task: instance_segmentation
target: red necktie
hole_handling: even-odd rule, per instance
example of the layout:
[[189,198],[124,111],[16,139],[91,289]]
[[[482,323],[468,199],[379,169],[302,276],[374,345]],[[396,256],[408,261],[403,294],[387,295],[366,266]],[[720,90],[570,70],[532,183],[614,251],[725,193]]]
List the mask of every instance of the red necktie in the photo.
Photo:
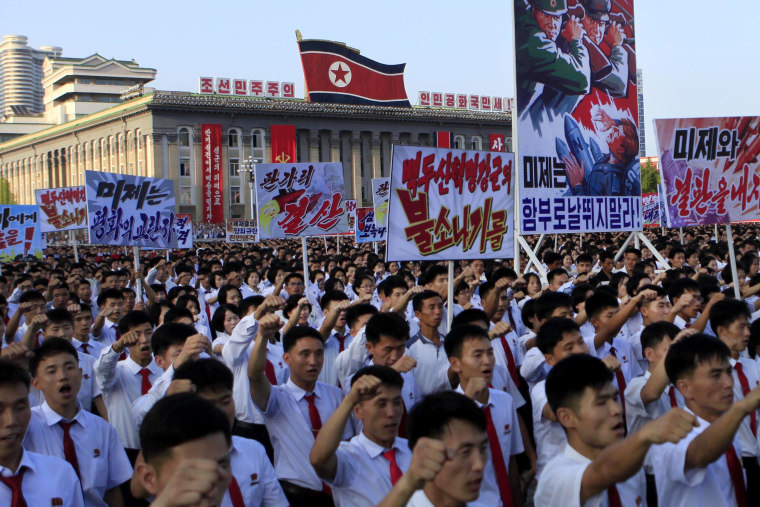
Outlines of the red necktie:
[[339,352],[343,352],[345,348],[345,345],[346,335],[338,333],[336,333],[335,336],[336,338],[339,342]]
[[310,393],[305,396],[305,398],[309,406],[309,413],[312,430],[315,439],[321,429],[322,425],[321,418],[318,410],[315,403],[315,397],[314,393]]
[[[741,362],[737,361],[734,367],[737,373],[741,387],[743,397],[746,397],[751,391],[748,380],[746,376],[743,371],[743,367]],[[750,425],[752,433],[756,438],[757,434],[757,416],[756,411],[752,411],[750,415]]]
[[488,433],[492,461],[502,502],[504,507],[513,507],[512,493],[509,482],[507,468],[503,453],[493,421],[490,406],[484,406],[483,409],[487,418],[487,435]]
[[731,445],[725,455],[732,483],[734,488],[736,500],[739,507],[749,507],[742,466],[739,460],[733,445]]
[[17,475],[8,477],[0,476],[0,482],[4,483],[11,491],[12,496],[11,497],[10,507],[28,507],[22,491],[22,484],[23,476],[27,468],[22,466]]
[[265,366],[265,374],[269,381],[273,385],[277,385],[277,380],[275,370],[273,364],[267,359]]
[[675,393],[675,388],[671,385],[669,389],[669,394],[670,404],[671,408],[676,408],[679,406],[678,405]]
[[142,376],[141,393],[144,395],[148,393],[152,386],[152,384],[149,379],[149,376],[151,372],[148,368],[143,368],[138,372]]
[[391,449],[391,450],[383,452],[382,456],[390,462],[390,477],[391,483],[395,486],[399,479],[402,477],[403,473],[399,467],[396,460],[396,449]]
[[511,302],[508,306],[506,311],[510,325],[512,329],[516,334],[517,332],[516,326],[514,318],[512,314],[512,311]]
[[622,502],[618,491],[615,485],[613,485],[607,489],[609,507],[622,507]]
[[245,504],[240,487],[234,476],[233,476],[229,485],[228,490],[229,496],[233,507],[245,507]]
[[518,390],[520,386],[520,378],[516,366],[513,353],[505,336],[501,336],[501,343],[506,355],[507,363],[507,367],[510,375]]
[[65,460],[70,463],[79,478],[81,479],[77,456],[74,442],[70,434],[70,429],[73,424],[75,424],[75,421],[67,422],[62,420],[58,422],[63,430],[63,447]]
[[81,346],[82,350],[85,354],[89,354],[89,350],[88,349],[89,345],[86,343],[82,343]]
[[[625,402],[624,393],[626,389],[626,383],[621,364],[621,366],[615,373],[617,381],[620,394],[620,398],[622,409],[623,420],[623,424],[626,425],[626,406]],[[617,358],[616,351],[615,347],[611,347],[610,352],[612,356]]]

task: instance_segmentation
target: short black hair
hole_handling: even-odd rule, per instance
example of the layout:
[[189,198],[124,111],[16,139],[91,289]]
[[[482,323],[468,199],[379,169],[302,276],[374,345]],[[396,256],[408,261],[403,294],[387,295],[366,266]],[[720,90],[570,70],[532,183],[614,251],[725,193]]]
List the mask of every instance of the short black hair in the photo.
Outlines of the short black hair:
[[491,322],[484,310],[474,308],[470,308],[462,311],[452,319],[452,328],[463,325],[472,324],[475,322],[483,322],[487,325]]
[[355,304],[348,307],[345,312],[346,325],[350,328],[354,325],[359,318],[365,315],[374,315],[378,313],[378,309],[373,305],[369,303],[363,303],[359,304]]
[[577,256],[575,261],[576,265],[581,262],[584,262],[593,263],[593,258],[590,254],[586,253],[582,253]]
[[222,433],[229,445],[231,441],[231,429],[229,421],[225,414],[211,402],[204,399],[193,393],[181,393],[165,397],[159,401],[147,412],[140,430],[140,442],[143,455],[146,463],[154,463],[169,454],[173,448],[186,442],[196,440],[217,433]]
[[382,285],[382,292],[385,297],[390,297],[394,289],[399,288],[403,289],[404,291],[408,290],[408,285],[401,276],[396,275],[392,275],[383,280]]
[[134,310],[129,312],[120,319],[118,325],[120,334],[123,334],[133,329],[137,326],[146,323],[153,325],[150,316],[144,311],[138,310]]
[[238,307],[239,312],[238,313],[241,317],[246,316],[249,312],[250,308],[253,307],[257,308],[264,301],[265,297],[260,295],[253,295],[242,299]]
[[589,320],[597,317],[604,311],[609,308],[618,308],[619,304],[617,298],[605,291],[598,291],[586,299],[585,306],[585,311]]
[[671,346],[665,359],[666,372],[671,383],[675,385],[678,379],[691,375],[701,363],[715,359],[725,359],[727,363],[731,353],[726,344],[720,340],[705,334],[697,334],[683,338]]
[[490,342],[487,331],[479,326],[471,324],[466,324],[456,327],[452,327],[451,331],[446,335],[444,342],[444,348],[447,355],[450,358],[454,357],[461,358],[463,346],[466,341],[470,339],[484,339]]
[[101,291],[97,298],[97,303],[98,307],[102,307],[105,303],[107,299],[116,299],[123,300],[124,298],[121,290],[113,288],[109,288]]
[[684,293],[689,292],[700,293],[700,288],[698,282],[689,278],[679,278],[670,283],[668,289],[668,295],[672,303],[676,299],[680,298]]
[[422,273],[418,280],[418,285],[423,286],[433,282],[437,276],[442,275],[448,276],[448,267],[438,264],[434,264],[427,269],[424,273]]
[[288,331],[283,337],[282,342],[284,352],[289,352],[296,344],[300,339],[307,338],[313,338],[318,340],[324,344],[324,341],[320,333],[315,329],[308,326],[295,326]]
[[394,369],[388,366],[376,365],[370,365],[359,369],[353,376],[351,380],[351,386],[360,378],[367,375],[376,376],[384,385],[401,388],[403,387],[404,380],[400,373]]
[[234,378],[233,374],[227,366],[222,362],[215,359],[207,358],[194,361],[187,361],[175,369],[173,379],[187,379],[195,386],[198,392],[209,390],[214,391],[220,391],[225,389],[232,390],[233,388]]
[[331,290],[325,292],[320,299],[320,306],[323,311],[327,312],[327,309],[332,302],[346,301],[350,300],[348,296],[345,292],[338,290]]
[[72,343],[62,338],[54,337],[45,340],[40,346],[34,349],[33,354],[29,362],[31,376],[36,376],[39,365],[43,360],[49,357],[60,354],[71,354],[78,363],[78,354]]
[[237,306],[224,304],[218,307],[215,311],[213,315],[210,323],[211,329],[219,333],[225,333],[224,323],[226,316],[226,312],[229,311],[234,314],[239,316]]
[[412,305],[414,312],[421,311],[424,301],[431,298],[436,297],[442,300],[441,295],[437,292],[432,290],[426,289],[421,292],[413,297],[412,301]]
[[192,321],[194,321],[192,313],[189,309],[173,306],[164,314],[164,318],[163,320],[164,324],[176,322],[183,318],[188,318]]
[[717,337],[717,331],[719,326],[728,327],[742,316],[746,317],[748,321],[751,317],[750,311],[743,300],[729,299],[724,299],[716,302],[711,308],[709,314],[710,325]]
[[551,284],[556,277],[563,274],[567,275],[567,271],[563,268],[557,268],[550,270],[547,274],[547,281]]
[[0,359],[0,387],[11,387],[18,384],[23,384],[28,390],[30,386],[30,380],[29,373],[23,369],[20,365],[13,361],[4,359]]
[[536,338],[536,345],[543,354],[550,354],[556,345],[562,341],[565,333],[576,332],[580,332],[578,324],[573,320],[569,318],[554,317],[547,320],[539,329]]
[[407,421],[408,448],[413,449],[419,439],[424,437],[435,438],[441,438],[450,422],[454,420],[459,420],[467,422],[485,434],[487,422],[485,414],[476,404],[473,400],[462,394],[452,391],[441,391],[425,397],[414,406],[408,414]]
[[380,312],[372,316],[367,323],[365,330],[366,339],[368,343],[375,344],[379,343],[382,335],[386,335],[398,340],[405,342],[409,340],[410,327],[404,318],[397,313],[393,312]]
[[588,387],[599,390],[612,381],[613,374],[600,359],[586,354],[576,354],[567,357],[558,362],[550,371],[546,379],[545,388],[547,400],[552,410],[556,413],[559,408],[574,408],[578,399]]
[[36,290],[28,290],[24,292],[19,296],[19,304],[34,301],[45,301],[44,295],[40,292]]
[[656,348],[663,340],[667,336],[672,340],[681,330],[673,323],[665,321],[661,321],[650,324],[643,329],[640,336],[640,340],[643,351],[648,348]]
[[571,296],[567,294],[559,292],[548,292],[535,299],[535,313],[539,320],[545,320],[549,318],[555,309],[563,307],[572,308],[572,303]]
[[73,327],[73,316],[68,310],[64,309],[51,309],[46,312],[46,316],[50,324],[51,323],[70,323]]
[[148,313],[150,317],[152,323],[154,327],[159,325],[159,321],[162,310],[164,308],[170,309],[174,307],[170,301],[166,300],[159,300],[152,304],[148,308]]
[[154,356],[158,356],[166,352],[171,346],[184,344],[188,337],[197,333],[194,327],[188,324],[174,323],[165,323],[157,328],[153,334],[151,340],[151,348]]

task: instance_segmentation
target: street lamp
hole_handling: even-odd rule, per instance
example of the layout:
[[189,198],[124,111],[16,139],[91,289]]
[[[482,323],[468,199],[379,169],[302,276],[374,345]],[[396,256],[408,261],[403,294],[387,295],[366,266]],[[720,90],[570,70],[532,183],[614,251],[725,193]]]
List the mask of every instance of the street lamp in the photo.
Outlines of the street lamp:
[[251,211],[251,219],[255,221],[255,202],[254,183],[255,165],[256,161],[253,160],[252,156],[250,156],[241,162],[241,168],[239,169],[239,173],[250,173],[247,178],[249,184],[250,194],[249,198]]

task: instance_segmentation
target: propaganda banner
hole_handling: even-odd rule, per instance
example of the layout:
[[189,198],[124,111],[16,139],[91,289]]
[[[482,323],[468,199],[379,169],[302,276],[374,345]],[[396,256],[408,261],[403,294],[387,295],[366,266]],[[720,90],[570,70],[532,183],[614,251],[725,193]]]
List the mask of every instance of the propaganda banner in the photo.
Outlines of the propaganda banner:
[[362,207],[357,209],[357,218],[356,241],[357,244],[381,241],[386,237],[387,230],[387,226],[379,226],[375,221],[376,214],[374,207]]
[[222,129],[221,124],[201,124],[201,133],[202,172],[203,214],[203,222],[221,224],[224,219],[223,190],[222,147]]
[[642,230],[636,65],[633,0],[602,2],[592,0],[515,0],[516,100],[519,152],[519,213],[521,234],[620,231]]
[[344,200],[344,205],[346,209],[347,216],[348,222],[348,232],[340,234],[343,235],[355,235],[356,228],[357,212],[357,201],[352,199]]
[[85,171],[85,182],[87,201],[87,211],[91,244],[130,246],[164,249],[169,248],[177,248],[178,238],[175,228],[176,217],[175,208],[174,182],[170,180],[92,171]]
[[646,227],[660,226],[660,208],[659,193],[644,193],[642,196],[643,224]]
[[347,210],[343,200],[344,192],[343,168],[341,163],[298,163],[294,164],[256,164],[256,189],[258,208],[258,220],[260,239],[298,238],[306,236],[340,235],[349,231]]
[[760,152],[760,117],[719,117],[714,118],[672,119],[655,120],[655,132],[658,146],[660,167],[666,198],[668,227],[720,224],[760,219],[760,178],[758,156]]
[[231,243],[248,243],[258,241],[257,236],[258,230],[254,220],[244,219],[226,219],[226,242]]
[[193,233],[192,214],[182,214],[176,214],[175,225],[175,229],[178,239],[177,249],[193,249]]
[[84,186],[34,190],[37,204],[40,208],[40,229],[42,233],[72,230],[86,228],[87,224],[86,191]]
[[390,178],[372,178],[372,184],[374,215],[374,220],[379,229],[383,230],[383,235],[380,240],[386,240],[388,225],[388,205],[390,190]]
[[2,205],[0,209],[0,262],[12,262],[20,256],[25,257],[33,256],[41,259],[43,250],[43,240],[40,228],[40,208],[35,205]]
[[514,154],[496,153],[394,145],[393,149],[388,220],[390,226],[387,235],[387,261],[418,260],[440,260],[513,258],[514,223],[513,210],[514,201],[513,180]]

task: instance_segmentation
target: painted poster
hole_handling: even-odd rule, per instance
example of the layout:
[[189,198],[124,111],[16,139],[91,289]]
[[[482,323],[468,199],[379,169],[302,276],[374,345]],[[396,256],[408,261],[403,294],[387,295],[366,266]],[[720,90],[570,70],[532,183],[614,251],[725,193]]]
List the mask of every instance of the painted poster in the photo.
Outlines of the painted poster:
[[170,180],[92,171],[85,171],[85,183],[87,198],[87,210],[91,244],[135,246],[150,248],[177,248],[178,238],[175,228],[176,214],[174,187],[174,182]]
[[721,224],[760,219],[760,161],[760,117],[720,117],[712,118],[674,119],[654,120],[659,155],[660,169],[665,189],[668,227],[685,227],[699,225]]
[[222,135],[222,124],[201,124],[202,181],[203,222],[221,224],[224,219],[223,188],[222,151],[221,139]]
[[176,214],[175,224],[175,228],[178,239],[177,249],[193,249],[193,232],[192,215],[183,213],[184,214]]
[[514,0],[515,20],[516,80],[520,200],[519,209],[522,234],[575,232],[642,230],[637,91],[634,33],[633,0],[600,1],[596,0]]
[[87,224],[86,194],[84,186],[34,190],[37,204],[40,208],[40,230],[44,233],[86,228]]
[[659,193],[644,193],[642,196],[642,204],[644,227],[653,226],[660,227],[660,210]]
[[40,211],[37,205],[1,205],[0,210],[0,262],[12,262],[20,256],[24,257],[33,256],[41,259],[43,255],[43,240],[40,228]]
[[390,178],[372,178],[372,184],[374,215],[376,225],[384,230],[384,235],[380,240],[386,240],[388,221],[388,207],[390,182]]
[[354,235],[356,230],[357,210],[357,201],[352,199],[344,200],[344,205],[346,209],[348,221],[348,232],[340,234],[343,235]]
[[347,210],[343,200],[344,196],[343,168],[341,163],[300,163],[292,164],[279,163],[275,164],[255,164],[257,197],[260,239],[300,238],[304,236],[318,236],[343,234],[349,231]]
[[394,145],[393,149],[388,220],[387,261],[418,260],[439,260],[513,258],[514,223],[513,208],[514,204],[513,179],[514,155],[510,153],[496,153]]
[[378,225],[375,220],[376,215],[374,207],[362,207],[357,210],[356,244],[382,241],[386,237],[387,231],[387,227]]
[[258,241],[257,237],[258,231],[254,220],[244,219],[226,219],[226,242],[231,243],[248,243]]

